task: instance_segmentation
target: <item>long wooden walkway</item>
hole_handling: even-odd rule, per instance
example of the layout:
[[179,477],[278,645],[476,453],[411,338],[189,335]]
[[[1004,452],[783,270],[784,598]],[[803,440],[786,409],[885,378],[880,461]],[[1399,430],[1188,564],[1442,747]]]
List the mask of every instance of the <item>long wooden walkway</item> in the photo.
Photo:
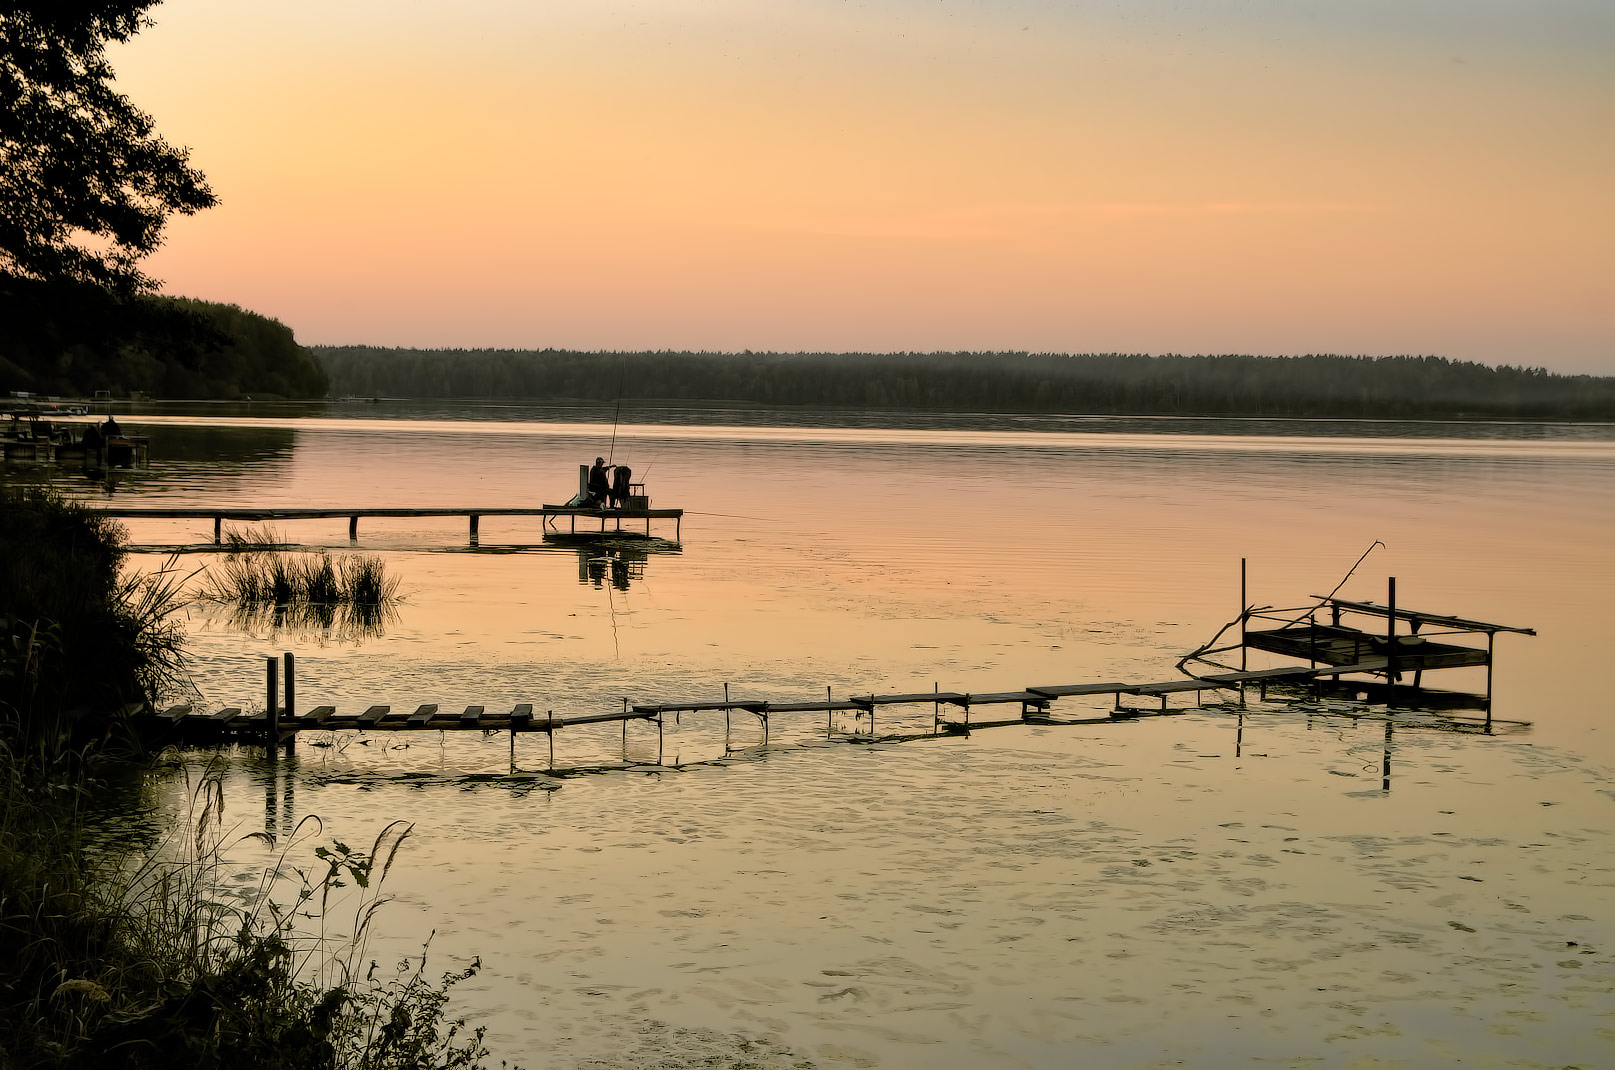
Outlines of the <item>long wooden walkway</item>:
[[342,518],[349,519],[349,540],[357,540],[359,519],[367,518],[467,517],[469,524],[469,538],[474,543],[479,541],[480,518],[484,517],[541,516],[547,529],[558,530],[556,520],[566,518],[575,533],[579,519],[598,522],[602,534],[610,523],[615,531],[622,531],[624,521],[645,521],[645,533],[650,534],[652,520],[669,519],[676,521],[674,541],[680,540],[683,509],[618,508],[600,509],[585,507],[544,505],[535,507],[384,507],[366,508],[344,507],[172,507],[150,506],[97,508],[98,512],[108,517],[134,519],[212,519],[214,527],[214,543],[221,544],[223,520],[250,522]]
[[[726,696],[723,700],[631,704],[625,701],[622,709],[587,714],[558,716],[552,711],[536,713],[532,703],[520,703],[507,711],[474,704],[459,711],[425,703],[408,712],[380,704],[345,714],[326,704],[303,713],[278,705],[274,718],[232,707],[204,714],[185,704],[160,710],[134,706],[125,711],[132,726],[151,743],[216,743],[234,740],[286,743],[299,733],[342,730],[387,732],[410,731],[508,731],[512,734],[541,732],[552,736],[560,728],[611,723],[648,722],[661,726],[666,716],[696,713],[752,714],[761,720],[766,735],[769,718],[778,714],[849,713],[869,716],[871,734],[878,708],[933,704],[935,731],[953,731],[1017,724],[1090,724],[1184,711],[1169,709],[1169,697],[1194,693],[1197,706],[1204,691],[1240,689],[1282,681],[1302,682],[1326,674],[1372,671],[1384,663],[1365,663],[1361,666],[1259,670],[1211,677],[1137,683],[1119,681],[1035,686],[1016,691],[972,693],[944,691],[851,695],[837,700],[828,688],[824,699],[784,702]],[[1067,720],[1054,718],[1050,706],[1062,698],[1111,697],[1114,706],[1106,716]],[[973,708],[1018,706],[1018,716],[1008,720],[971,722]],[[1124,695],[1159,701],[1159,709],[1145,709],[1123,704]],[[944,707],[962,711],[962,720],[944,718]]]

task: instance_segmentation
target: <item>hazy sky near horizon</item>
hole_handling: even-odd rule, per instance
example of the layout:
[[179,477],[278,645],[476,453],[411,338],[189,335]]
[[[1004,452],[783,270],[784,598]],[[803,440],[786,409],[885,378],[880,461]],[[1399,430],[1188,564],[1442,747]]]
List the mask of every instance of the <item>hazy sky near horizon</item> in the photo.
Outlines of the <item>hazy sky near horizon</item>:
[[959,350],[1416,353],[1615,375],[1615,4],[1605,0],[1137,0],[1125,3],[981,0],[168,0],[151,11],[157,24],[112,54],[120,85],[208,175],[222,205],[174,223],[150,266],[169,292],[236,303],[286,321],[305,344],[795,350]]

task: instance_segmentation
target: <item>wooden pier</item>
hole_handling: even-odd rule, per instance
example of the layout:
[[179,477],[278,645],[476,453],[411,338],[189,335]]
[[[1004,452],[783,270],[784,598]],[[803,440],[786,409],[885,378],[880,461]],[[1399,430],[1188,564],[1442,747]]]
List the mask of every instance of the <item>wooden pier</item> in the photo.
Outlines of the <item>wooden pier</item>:
[[131,519],[212,519],[215,545],[222,545],[222,525],[225,520],[250,522],[348,518],[348,539],[357,541],[360,518],[398,518],[467,517],[470,543],[479,544],[481,517],[541,517],[546,530],[559,530],[558,520],[567,519],[570,532],[577,533],[579,520],[599,524],[598,532],[623,531],[624,521],[645,521],[644,534],[651,534],[651,521],[673,519],[675,526],[674,542],[680,541],[683,509],[575,507],[547,505],[532,507],[383,507],[365,508],[343,507],[258,507],[254,508],[129,506],[97,507],[97,511],[108,517]]
[[[868,718],[867,736],[874,737],[877,711],[887,707],[930,704],[933,708],[932,736],[1014,724],[1079,725],[1121,722],[1142,717],[1181,714],[1190,707],[1170,708],[1169,698],[1193,693],[1197,707],[1205,691],[1239,691],[1252,681],[1274,679],[1275,670],[1228,674],[1215,678],[1132,683],[1120,681],[1035,686],[1013,691],[978,693],[943,691],[851,695],[837,699],[828,687],[823,700],[779,701],[729,696],[726,684],[723,700],[633,704],[625,699],[620,710],[558,716],[551,709],[538,714],[533,703],[517,703],[509,711],[476,704],[457,709],[422,703],[411,711],[380,704],[347,713],[325,704],[301,713],[297,712],[294,657],[286,654],[284,698],[279,691],[281,659],[266,659],[266,711],[248,712],[235,706],[204,714],[184,704],[160,710],[133,706],[124,711],[132,728],[151,745],[241,742],[293,746],[299,733],[349,730],[361,732],[453,731],[509,732],[513,759],[516,735],[536,732],[548,735],[553,768],[554,732],[567,727],[621,723],[626,743],[629,722],[655,724],[659,741],[666,717],[722,712],[726,721],[737,712],[759,720],[766,743],[770,718],[779,715],[826,714],[826,735],[834,735],[834,714],[849,713]],[[1110,698],[1113,707],[1101,717],[1056,718],[1051,706],[1066,698]],[[985,707],[1016,707],[1014,718],[991,720],[972,719],[972,712]],[[1124,696],[1159,702],[1155,709],[1124,704]],[[1308,670],[1289,670],[1288,675],[1302,675]]]

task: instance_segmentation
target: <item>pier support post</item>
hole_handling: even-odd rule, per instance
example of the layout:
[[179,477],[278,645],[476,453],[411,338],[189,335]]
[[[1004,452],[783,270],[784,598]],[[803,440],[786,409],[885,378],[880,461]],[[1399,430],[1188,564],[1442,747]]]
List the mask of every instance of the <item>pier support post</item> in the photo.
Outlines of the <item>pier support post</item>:
[[[283,708],[287,723],[295,725],[296,711],[295,688],[295,660],[293,652],[285,652],[283,656],[284,662],[284,682],[283,687],[284,699]],[[295,751],[295,730],[288,735],[286,748],[289,753]]]
[[1240,597],[1241,651],[1241,671],[1245,671],[1247,667],[1247,650],[1246,646],[1248,623],[1247,568],[1247,559],[1242,557],[1241,564]]
[[266,659],[266,688],[265,739],[268,756],[272,760],[278,756],[278,718],[277,714],[278,694],[278,677],[279,659],[269,655]]
[[350,541],[357,541],[358,515],[351,515],[349,521],[349,528],[348,533]]
[[474,513],[469,515],[469,541],[472,546],[478,545],[479,539],[479,515]]
[[1485,729],[1488,734],[1492,731],[1492,685],[1495,637],[1496,633],[1488,631],[1487,636],[1488,644],[1487,648],[1486,671],[1485,711],[1486,715]]
[[222,517],[216,515],[214,518],[214,545],[220,545],[222,541],[221,533],[222,525]]
[[1396,577],[1390,577],[1388,584],[1387,662],[1387,677],[1390,700],[1387,706],[1394,706],[1394,691],[1397,675],[1396,627]]

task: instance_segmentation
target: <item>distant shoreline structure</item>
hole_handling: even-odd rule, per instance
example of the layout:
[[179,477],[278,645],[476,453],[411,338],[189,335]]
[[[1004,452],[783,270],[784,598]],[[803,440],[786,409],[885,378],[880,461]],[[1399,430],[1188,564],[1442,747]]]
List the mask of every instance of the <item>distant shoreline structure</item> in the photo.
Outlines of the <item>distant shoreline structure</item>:
[[982,412],[1037,415],[1241,416],[1346,419],[1525,420],[1615,421],[1615,377],[1557,374],[1538,368],[1496,367],[1429,356],[1299,356],[992,353],[756,353],[388,348],[365,346],[314,346],[309,349],[330,377],[332,397],[434,399],[542,399],[607,402],[623,400],[927,412]]

